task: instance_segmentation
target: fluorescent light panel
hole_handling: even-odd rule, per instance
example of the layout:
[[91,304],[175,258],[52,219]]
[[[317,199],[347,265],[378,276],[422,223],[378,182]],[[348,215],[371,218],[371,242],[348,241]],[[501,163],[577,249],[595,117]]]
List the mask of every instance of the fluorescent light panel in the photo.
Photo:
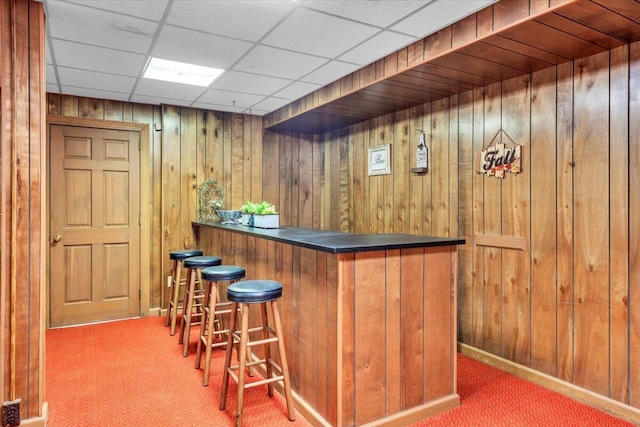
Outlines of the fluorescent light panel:
[[143,77],[151,79],[174,82],[205,87],[209,86],[214,80],[225,71],[220,69],[161,59],[152,57],[148,64]]

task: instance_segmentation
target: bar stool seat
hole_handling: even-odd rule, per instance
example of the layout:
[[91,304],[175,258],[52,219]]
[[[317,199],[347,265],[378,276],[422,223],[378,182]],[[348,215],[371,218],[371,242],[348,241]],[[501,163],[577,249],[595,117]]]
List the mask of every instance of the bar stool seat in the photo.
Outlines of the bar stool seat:
[[214,337],[218,336],[221,338],[229,332],[224,326],[224,317],[228,317],[231,312],[231,302],[220,302],[218,283],[224,281],[228,281],[232,283],[245,277],[245,267],[226,265],[216,266],[204,268],[201,272],[201,280],[205,282],[205,291],[203,303],[203,311],[204,315],[201,323],[200,336],[198,342],[196,355],[195,368],[199,370],[201,362],[202,350],[204,345],[205,351],[205,361],[203,386],[208,386],[209,378],[211,357],[213,348],[227,345],[226,339],[214,343]]
[[167,311],[165,323],[165,326],[171,326],[170,331],[170,335],[173,336],[175,332],[178,310],[183,310],[183,305],[180,305],[180,291],[187,281],[181,277],[183,268],[183,260],[191,257],[203,255],[203,251],[196,249],[188,249],[186,250],[176,250],[170,252],[169,257],[173,262],[172,273],[170,281],[170,297],[167,306]]
[[[189,350],[189,342],[191,326],[202,322],[202,301],[204,297],[204,291],[199,276],[200,270],[209,267],[221,265],[222,258],[215,256],[195,256],[183,260],[183,265],[187,270],[187,281],[185,287],[184,308],[182,317],[179,344],[183,344],[183,357],[188,356]],[[195,317],[199,321],[194,321]]]
[[[289,420],[295,420],[295,415],[281,322],[278,309],[277,301],[282,295],[282,283],[270,280],[246,280],[235,283],[227,287],[227,299],[232,302],[229,330],[228,334],[220,402],[220,409],[225,410],[229,376],[237,383],[237,395],[236,426],[241,427],[242,421],[244,391],[248,388],[267,384],[268,396],[273,396],[273,382],[283,381],[284,394],[287,405],[287,416]],[[265,379],[249,383],[245,383],[246,368],[262,364],[266,369]],[[249,308],[250,304],[259,304],[261,315],[261,323],[259,327],[249,328]],[[264,346],[264,359],[246,361],[248,349],[259,345]],[[238,342],[239,352],[238,365],[231,366],[231,362],[234,339]],[[277,343],[280,365],[271,357],[271,343]],[[271,307],[274,329],[268,324],[267,305]],[[236,327],[239,308],[241,321],[240,331]],[[250,334],[259,333],[259,339],[250,340]]]

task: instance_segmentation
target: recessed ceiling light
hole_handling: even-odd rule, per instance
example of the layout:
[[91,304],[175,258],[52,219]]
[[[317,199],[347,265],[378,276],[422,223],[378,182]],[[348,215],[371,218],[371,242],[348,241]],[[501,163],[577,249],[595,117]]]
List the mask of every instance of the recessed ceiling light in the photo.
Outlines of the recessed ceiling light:
[[143,76],[145,78],[208,87],[218,76],[224,72],[224,70],[210,67],[201,66],[173,61],[156,58],[150,58]]

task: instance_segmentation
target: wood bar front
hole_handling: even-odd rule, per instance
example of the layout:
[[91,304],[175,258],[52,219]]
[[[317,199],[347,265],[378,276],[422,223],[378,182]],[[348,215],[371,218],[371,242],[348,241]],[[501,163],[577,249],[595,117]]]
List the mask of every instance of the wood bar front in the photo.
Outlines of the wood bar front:
[[[421,243],[416,241],[416,236],[407,236],[407,243],[402,243],[402,235],[369,235],[373,238],[392,241],[388,248],[379,246],[315,244],[319,241],[335,241],[368,236],[290,228],[274,231],[254,229],[242,226],[194,223],[197,247],[207,254],[223,257],[223,264],[245,266],[248,279],[273,279],[284,284],[281,308],[287,354],[297,409],[311,422],[317,425],[346,426],[380,425],[400,427],[460,405],[456,389],[456,298],[457,246],[464,240],[427,238]],[[298,229],[304,236],[298,240],[282,237],[288,231],[295,236]]]

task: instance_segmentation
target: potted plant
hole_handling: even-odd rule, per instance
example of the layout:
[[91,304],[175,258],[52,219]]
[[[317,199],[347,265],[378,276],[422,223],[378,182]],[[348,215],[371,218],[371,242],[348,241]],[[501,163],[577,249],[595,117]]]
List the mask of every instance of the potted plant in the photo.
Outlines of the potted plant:
[[242,224],[245,225],[262,228],[279,228],[279,216],[274,205],[266,201],[263,201],[259,203],[253,203],[249,201],[242,207],[243,216],[242,217]]

